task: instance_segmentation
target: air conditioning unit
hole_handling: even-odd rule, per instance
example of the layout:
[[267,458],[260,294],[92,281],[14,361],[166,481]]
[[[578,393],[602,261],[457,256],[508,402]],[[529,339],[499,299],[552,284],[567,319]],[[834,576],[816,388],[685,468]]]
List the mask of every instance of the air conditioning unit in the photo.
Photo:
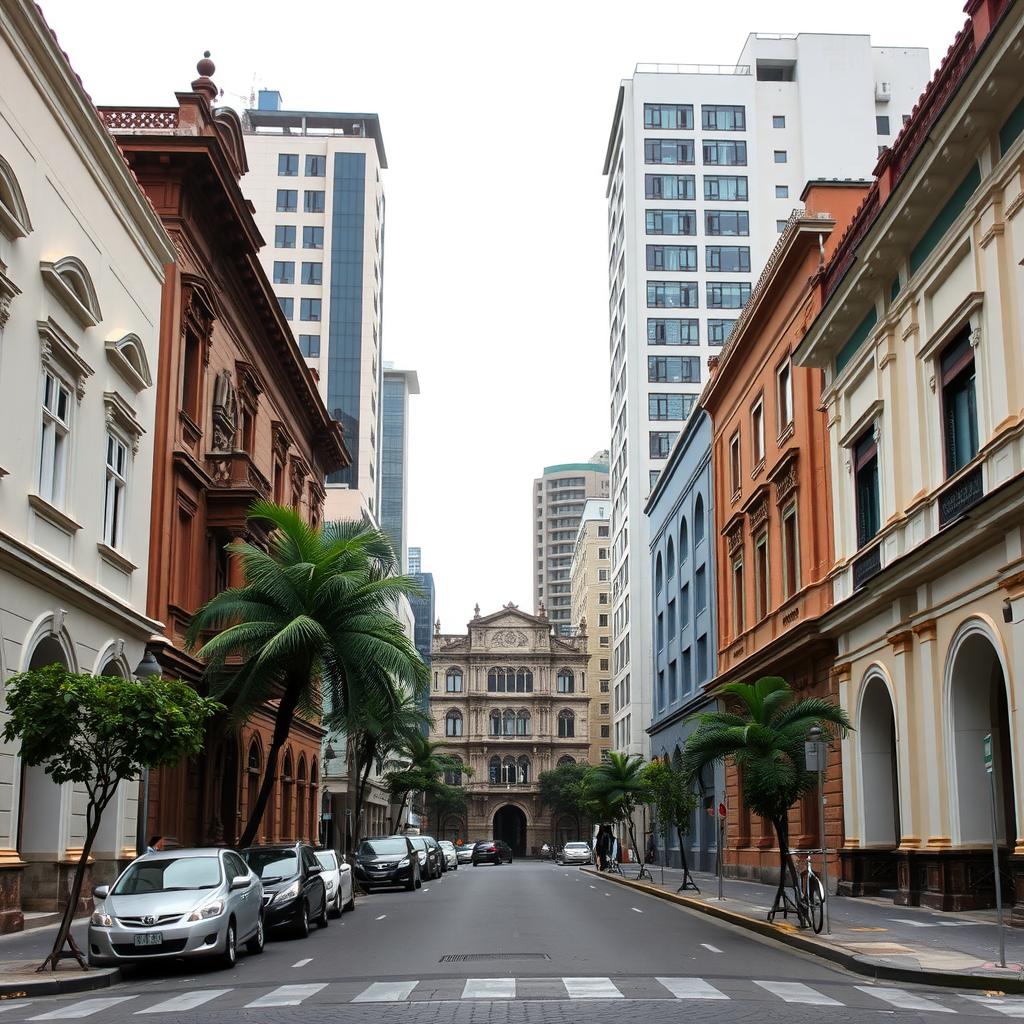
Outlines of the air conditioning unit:
[[891,92],[890,83],[886,82],[877,82],[875,88],[875,96],[876,102],[889,102],[891,99]]

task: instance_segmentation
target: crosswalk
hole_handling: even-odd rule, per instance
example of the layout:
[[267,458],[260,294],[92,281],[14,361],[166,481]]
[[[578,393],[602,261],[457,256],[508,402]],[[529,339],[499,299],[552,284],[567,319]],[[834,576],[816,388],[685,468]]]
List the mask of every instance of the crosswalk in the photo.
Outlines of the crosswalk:
[[111,996],[91,996],[30,1014],[53,1004],[51,999],[11,1001],[0,1005],[0,1020],[5,1024],[16,1020],[35,1021],[79,1020],[102,1014],[99,1019],[185,1012],[201,1006],[214,1009],[286,1007],[346,1003],[407,1003],[447,1000],[486,1001],[513,1000],[577,1000],[658,999],[682,1001],[699,1000],[765,1000],[814,1006],[894,1008],[927,1012],[976,1014],[982,1008],[994,1014],[1024,1019],[1024,998],[947,993],[925,995],[905,989],[868,985],[831,985],[829,995],[805,983],[770,980],[731,980],[676,977],[609,978],[596,976],[551,978],[459,978],[366,983],[342,982],[282,985],[258,995],[253,989],[223,988],[199,989],[156,1000],[152,993]]

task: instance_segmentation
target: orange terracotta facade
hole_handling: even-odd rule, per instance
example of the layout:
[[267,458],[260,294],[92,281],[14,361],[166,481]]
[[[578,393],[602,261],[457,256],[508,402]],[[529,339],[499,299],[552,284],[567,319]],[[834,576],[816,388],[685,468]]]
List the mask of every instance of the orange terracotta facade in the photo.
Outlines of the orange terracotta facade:
[[[103,119],[175,243],[178,260],[167,268],[163,297],[154,470],[148,614],[165,624],[165,637],[148,645],[168,677],[179,677],[202,688],[203,664],[182,649],[191,614],[221,590],[242,583],[240,569],[224,549],[238,537],[262,546],[268,538],[261,524],[247,520],[247,509],[259,498],[294,507],[313,525],[322,522],[325,475],[348,464],[339,424],[329,417],[257,257],[262,241],[238,182],[247,167],[240,122],[234,111],[214,108],[213,64],[205,60],[189,92],[177,93],[178,106],[153,110],[100,108]],[[145,834],[172,836],[184,845],[235,844],[255,800],[273,727],[272,704],[236,730],[220,719],[209,728],[204,753],[183,766],[151,773],[143,786]],[[295,719],[277,768],[278,778],[257,841],[315,840],[318,827],[321,729],[315,722]]]
[[[701,399],[713,422],[712,471],[718,517],[716,543],[716,588],[718,635],[718,675],[704,689],[735,680],[750,683],[767,674],[784,677],[801,697],[825,697],[838,703],[838,689],[832,677],[835,643],[821,636],[816,622],[831,606],[830,572],[834,558],[830,469],[827,419],[819,408],[822,374],[791,365],[790,357],[820,308],[816,278],[862,198],[867,185],[810,183],[803,194],[804,208],[794,212],[728,342],[712,368],[713,376]],[[744,809],[738,772],[730,765],[726,775],[729,815],[726,840],[726,863],[737,876],[768,878],[778,871],[778,852],[771,824]],[[816,793],[808,795],[790,811],[790,837],[793,848],[820,848],[819,800]],[[826,843],[831,850],[842,846],[842,779],[837,747],[832,753],[827,782]]]

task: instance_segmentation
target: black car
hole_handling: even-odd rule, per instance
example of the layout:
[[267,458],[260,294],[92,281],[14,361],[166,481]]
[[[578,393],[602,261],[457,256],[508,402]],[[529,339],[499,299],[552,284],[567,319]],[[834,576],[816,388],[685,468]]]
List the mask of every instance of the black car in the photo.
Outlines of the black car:
[[513,852],[510,846],[500,840],[485,840],[476,843],[473,848],[472,865],[477,866],[482,863],[491,863],[499,866],[504,860],[511,864],[513,859]]
[[409,835],[409,839],[416,851],[419,859],[421,876],[425,880],[429,881],[440,877],[443,870],[443,853],[433,838],[420,835]]
[[354,867],[355,877],[361,887],[367,891],[379,887],[396,887],[401,886],[410,891],[421,887],[421,873],[419,856],[408,836],[401,835],[383,837],[377,837],[363,840],[356,855]]
[[321,875],[323,870],[310,846],[302,842],[291,845],[269,845],[252,847],[239,851],[251,870],[260,877],[263,885],[264,914],[265,926],[268,930],[286,930],[298,937],[308,936],[310,920],[322,928],[328,926],[328,903],[325,884]]

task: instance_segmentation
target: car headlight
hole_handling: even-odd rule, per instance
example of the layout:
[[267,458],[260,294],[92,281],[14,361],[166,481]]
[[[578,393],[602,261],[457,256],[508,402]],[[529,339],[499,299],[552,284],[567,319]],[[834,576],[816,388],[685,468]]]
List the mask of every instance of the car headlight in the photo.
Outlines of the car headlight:
[[407,857],[398,864],[398,868],[403,868],[409,866],[410,862],[410,858]]
[[108,928],[113,926],[114,922],[112,916],[105,910],[101,908],[95,910],[90,919],[90,924],[95,926]]
[[225,903],[223,899],[216,899],[205,905],[192,911],[187,918],[187,922],[195,922],[209,919],[218,916],[223,913],[225,907]]
[[273,898],[273,902],[284,902],[296,898],[300,890],[300,882],[297,880],[277,893]]
[[326,890],[328,894],[332,892],[334,888],[334,883],[333,879],[331,879],[326,881]]

